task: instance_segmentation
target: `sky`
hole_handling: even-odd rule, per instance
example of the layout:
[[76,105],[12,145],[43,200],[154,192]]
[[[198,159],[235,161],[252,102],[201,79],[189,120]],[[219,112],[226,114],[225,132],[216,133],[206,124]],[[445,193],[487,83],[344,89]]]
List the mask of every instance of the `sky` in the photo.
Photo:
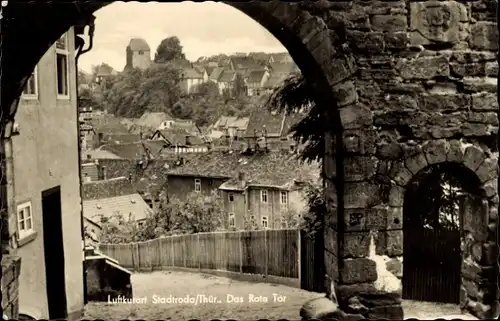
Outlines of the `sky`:
[[125,51],[130,39],[138,37],[146,40],[150,46],[152,60],[158,45],[162,39],[172,36],[178,36],[187,58],[192,61],[197,59],[201,56],[208,56],[221,53],[230,54],[236,52],[282,52],[287,51],[278,40],[257,22],[238,10],[227,5],[210,1],[197,3],[187,1],[176,3],[163,3],[115,2],[95,12],[96,17],[93,49],[79,58],[79,68],[90,73],[92,65],[98,65],[104,62],[108,64],[118,71],[122,71],[125,64]]

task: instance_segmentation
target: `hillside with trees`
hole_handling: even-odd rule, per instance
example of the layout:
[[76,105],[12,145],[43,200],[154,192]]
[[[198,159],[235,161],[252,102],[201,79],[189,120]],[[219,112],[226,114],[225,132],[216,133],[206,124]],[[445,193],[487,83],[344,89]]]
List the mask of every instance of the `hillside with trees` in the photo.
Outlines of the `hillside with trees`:
[[[196,94],[184,95],[180,89],[181,75],[181,70],[175,65],[175,61],[184,60],[185,56],[182,45],[176,36],[163,39],[157,48],[154,58],[154,63],[147,70],[135,69],[127,70],[115,75],[108,75],[93,89],[80,89],[79,97],[83,103],[98,109],[102,109],[118,117],[139,117],[146,112],[166,112],[177,118],[194,120],[200,127],[213,123],[220,115],[235,116],[248,116],[257,106],[261,106],[264,101],[263,97],[247,97],[245,93],[245,83],[242,75],[237,75],[232,93],[226,91],[220,96],[217,84],[210,82],[200,84]],[[98,68],[93,68],[92,79],[96,78]],[[212,59],[228,57],[225,55],[217,55]]]

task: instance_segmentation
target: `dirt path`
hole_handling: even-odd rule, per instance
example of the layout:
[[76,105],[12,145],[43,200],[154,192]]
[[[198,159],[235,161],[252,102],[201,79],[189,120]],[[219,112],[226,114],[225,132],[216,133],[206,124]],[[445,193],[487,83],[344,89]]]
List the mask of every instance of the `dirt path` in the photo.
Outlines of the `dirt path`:
[[[299,313],[301,307],[306,301],[323,295],[281,285],[243,282],[204,274],[164,271],[166,272],[140,273],[132,275],[133,292],[136,299],[143,298],[146,302],[131,304],[90,303],[86,306],[85,319],[95,319],[114,320],[127,319],[166,320],[187,320],[196,318],[201,320],[220,319],[255,320],[261,318],[276,319],[300,320]],[[464,319],[456,306],[409,301],[405,301],[403,306],[405,311],[405,318],[435,319],[446,315]],[[169,298],[188,298],[192,302],[184,303],[180,302],[172,303],[164,302]]]

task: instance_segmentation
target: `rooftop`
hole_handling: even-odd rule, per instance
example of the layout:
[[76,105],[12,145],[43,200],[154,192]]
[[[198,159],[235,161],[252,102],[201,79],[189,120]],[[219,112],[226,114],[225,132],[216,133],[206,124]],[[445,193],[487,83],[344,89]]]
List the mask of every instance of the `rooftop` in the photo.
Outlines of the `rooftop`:
[[150,207],[146,203],[138,193],[134,193],[132,194],[98,199],[86,200],[83,201],[83,211],[84,217],[97,222],[100,222],[100,217],[109,217],[115,214],[121,214],[126,219],[133,217],[136,220],[141,220],[146,218],[152,211]]
[[261,67],[250,57],[246,56],[232,56],[231,59],[233,63],[235,70],[246,69],[257,69]]
[[264,76],[266,72],[266,70],[252,70],[249,74],[247,79],[247,83],[255,83],[259,84]]
[[289,134],[290,128],[301,120],[304,115],[299,113],[294,113],[286,115],[284,112],[275,112],[268,110],[264,105],[261,109],[254,111],[251,115],[244,137],[259,137],[265,134],[269,137],[283,137]]
[[111,179],[98,181],[88,182],[82,184],[82,196],[83,200],[88,200],[106,198],[127,195],[132,194],[136,192],[130,181],[125,177],[119,177]]
[[144,113],[136,122],[137,125],[142,126],[158,128],[164,121],[175,120],[172,116],[167,113],[161,112],[147,112],[149,113]]
[[232,181],[234,184],[240,172],[244,173],[245,179],[250,185],[257,186],[285,187],[294,180],[302,182],[319,180],[319,167],[317,163],[310,164],[299,161],[296,154],[289,154],[280,152],[258,153],[251,155],[244,155],[234,152],[211,152],[190,158],[184,157],[184,165],[173,166],[168,175],[229,178],[226,188],[230,186]]

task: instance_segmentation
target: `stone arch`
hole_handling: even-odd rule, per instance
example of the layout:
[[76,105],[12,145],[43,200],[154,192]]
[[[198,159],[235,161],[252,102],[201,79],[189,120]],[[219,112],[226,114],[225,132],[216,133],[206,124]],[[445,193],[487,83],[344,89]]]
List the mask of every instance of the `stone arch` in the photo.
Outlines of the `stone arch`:
[[[227,3],[257,21],[283,43],[301,70],[309,85],[317,104],[322,105],[327,123],[333,125],[325,135],[325,143],[327,151],[343,144],[342,139],[343,122],[352,122],[350,112],[339,112],[338,107],[347,108],[357,103],[357,91],[353,76],[358,69],[354,53],[347,39],[347,29],[349,17],[345,11],[352,9],[350,2],[338,4],[323,0],[314,2],[294,3],[278,1],[265,2]],[[0,122],[0,131],[2,135],[14,119],[18,105],[18,98],[33,69],[46,51],[59,37],[71,27],[77,25],[77,34],[82,33],[84,24],[92,17],[92,13],[109,4],[97,1],[75,1],[66,3],[62,2],[8,3],[8,9],[3,13],[2,40],[2,88]],[[331,279],[338,279],[338,273],[335,244],[337,236],[327,231],[329,254],[324,254],[327,261],[327,270],[331,272]],[[327,184],[328,203],[331,205],[327,216],[332,216],[331,221],[336,221],[337,210],[332,207],[343,202],[341,187],[336,188],[334,184]],[[6,210],[13,200],[8,200],[4,193],[0,197],[3,201],[0,208]],[[343,165],[340,161],[335,164],[337,175],[342,176]],[[8,235],[2,238],[3,243],[13,235],[11,230]],[[5,168],[0,168],[0,175],[5,174]],[[0,156],[4,154],[1,148]]]
[[[498,154],[475,145],[465,143],[459,140],[446,140],[442,139],[428,142],[408,152],[406,156],[399,162],[394,165],[399,169],[392,174],[393,184],[389,193],[389,205],[392,213],[398,213],[399,221],[403,222],[403,208],[408,185],[411,181],[423,171],[432,166],[449,163],[458,165],[470,173],[473,177],[477,186],[477,195],[482,201],[481,211],[465,213],[463,220],[461,243],[463,253],[461,271],[460,305],[462,309],[471,311],[474,315],[480,315],[486,311],[486,307],[482,302],[494,300],[496,293],[496,284],[478,282],[482,279],[488,279],[492,282],[496,264],[498,247],[496,241],[498,213]],[[403,226],[399,226],[401,233],[403,233]]]
[[[341,14],[333,23],[326,23],[321,10],[328,9],[331,5],[326,1],[319,1],[315,3],[288,3],[277,1],[270,2],[248,2],[244,3],[230,2],[225,3],[241,11],[259,23],[277,38],[287,49],[316,93],[316,98],[325,100],[325,104],[336,104],[333,100],[335,88],[345,94],[346,86],[343,82],[349,79],[357,69],[355,57],[347,47],[345,23]],[[3,71],[2,120],[12,118],[15,114],[17,106],[16,100],[35,65],[49,47],[66,31],[72,26],[84,23],[96,11],[111,3],[92,1],[73,2],[75,3],[35,3],[28,6],[15,3],[9,4],[8,14],[4,14],[4,20],[10,23],[3,28]],[[30,39],[22,45],[9,39]],[[355,91],[351,81],[347,86],[350,91]],[[22,13],[23,19],[9,19]],[[21,66],[16,66],[15,61],[27,62]],[[50,28],[41,28],[50,24]],[[337,105],[346,105],[340,101]]]

